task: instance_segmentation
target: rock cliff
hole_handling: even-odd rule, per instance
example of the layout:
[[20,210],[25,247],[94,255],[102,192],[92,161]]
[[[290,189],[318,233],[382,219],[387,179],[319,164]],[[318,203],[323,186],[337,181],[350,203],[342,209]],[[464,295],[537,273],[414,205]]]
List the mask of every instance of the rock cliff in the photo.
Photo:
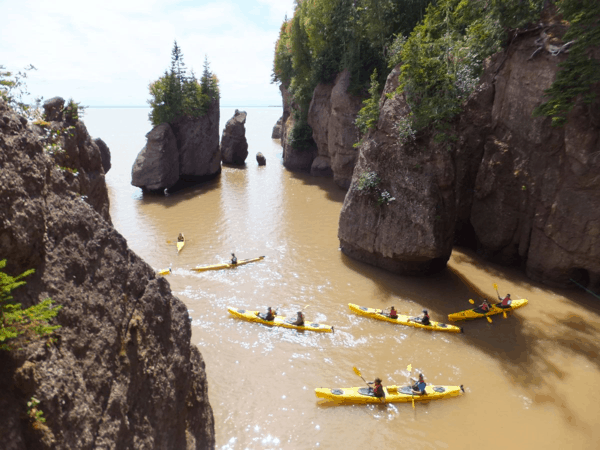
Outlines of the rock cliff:
[[[371,133],[361,146],[359,160],[353,175],[352,186],[357,187],[362,174],[375,171],[381,180],[379,190],[369,198],[359,190],[351,189],[346,197],[341,214],[338,234],[343,250],[353,257],[401,273],[422,273],[444,267],[454,243],[471,246],[483,256],[500,263],[521,266],[532,279],[556,286],[573,286],[573,282],[596,289],[600,288],[600,111],[598,103],[588,104],[578,103],[570,114],[568,124],[563,128],[552,128],[548,118],[532,117],[532,110],[543,101],[544,92],[551,84],[565,55],[554,56],[546,51],[534,53],[539,47],[539,34],[531,32],[517,36],[506,50],[489,61],[479,86],[469,99],[462,114],[453,125],[458,141],[453,145],[435,143],[429,134],[419,135],[415,143],[397,144],[396,123],[410,111],[402,97],[386,98],[385,94],[393,91],[397,82],[397,70],[391,74],[380,102],[381,113],[376,132]],[[373,195],[379,195],[385,189],[395,200],[380,207],[373,203]]]
[[219,174],[221,170],[221,155],[219,147],[219,120],[220,116],[219,99],[214,99],[205,116],[196,118],[182,117],[169,124],[163,123],[153,128],[147,135],[147,144],[139,153],[132,168],[132,185],[139,187],[148,192],[161,192],[180,183],[192,183],[209,179]]
[[318,84],[313,93],[308,113],[308,123],[313,131],[313,137],[316,147],[307,149],[299,150],[292,147],[289,141],[289,135],[294,125],[294,118],[292,112],[298,107],[292,103],[290,95],[285,86],[280,85],[283,101],[284,113],[281,119],[281,139],[284,152],[284,164],[288,169],[309,171],[313,176],[332,176],[337,185],[344,189],[349,188],[358,153],[354,145],[358,140],[358,131],[354,123],[358,112],[362,106],[362,100],[358,97],[352,95],[347,92],[350,82],[350,73],[346,70],[336,76],[332,84]]
[[243,165],[248,155],[248,144],[245,135],[245,125],[247,113],[243,111],[241,112],[236,109],[234,115],[226,124],[221,141],[221,155],[223,163],[238,165]]
[[[56,116],[46,128],[66,130],[51,148],[27,124],[0,100],[0,199],[0,256],[9,260],[5,272],[16,275],[31,267],[37,271],[26,279],[27,284],[13,291],[14,299],[26,307],[48,297],[63,306],[54,322],[63,326],[56,333],[57,341],[36,340],[13,352],[0,352],[0,441],[6,450],[66,448],[80,449],[123,448],[201,449],[214,447],[214,422],[208,399],[204,363],[198,350],[190,345],[191,329],[186,306],[172,294],[167,280],[155,277],[154,270],[127,248],[127,242],[110,224],[101,155],[97,144],[89,138],[82,121]],[[32,396],[38,398],[46,423],[32,422],[27,414],[27,403]],[[91,176],[93,167],[97,167],[97,175]]]

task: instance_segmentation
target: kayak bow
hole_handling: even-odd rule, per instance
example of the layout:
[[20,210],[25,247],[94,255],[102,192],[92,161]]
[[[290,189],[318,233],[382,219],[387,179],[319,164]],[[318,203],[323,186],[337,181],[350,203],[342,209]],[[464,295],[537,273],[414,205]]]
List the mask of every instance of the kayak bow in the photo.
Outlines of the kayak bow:
[[274,326],[278,326],[286,328],[291,328],[299,330],[322,332],[334,332],[334,327],[329,325],[306,321],[303,326],[294,325],[290,322],[293,320],[288,319],[284,316],[275,316],[274,321],[268,321],[258,316],[259,311],[251,311],[229,307],[228,312],[237,318],[243,319],[248,321],[261,323],[267,325]]
[[217,270],[235,267],[237,266],[259,261],[265,258],[265,256],[261,256],[256,258],[243,260],[238,260],[237,264],[227,263],[223,263],[210,265],[198,266],[192,269],[193,270],[198,272],[212,270]]
[[394,319],[380,312],[382,310],[369,308],[349,303],[348,305],[352,311],[360,315],[397,324],[420,328],[428,329],[434,331],[443,331],[457,333],[462,332],[462,328],[452,325],[431,321],[429,325],[424,325],[416,318],[406,315],[398,314],[398,319]]

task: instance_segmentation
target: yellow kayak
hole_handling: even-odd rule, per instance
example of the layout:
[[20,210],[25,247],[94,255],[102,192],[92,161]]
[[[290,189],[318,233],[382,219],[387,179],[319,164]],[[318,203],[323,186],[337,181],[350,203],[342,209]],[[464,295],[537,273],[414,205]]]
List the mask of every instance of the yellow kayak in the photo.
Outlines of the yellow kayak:
[[157,273],[157,275],[164,276],[171,274],[172,272],[171,268],[166,269],[160,270]]
[[390,318],[388,315],[382,314],[382,310],[369,308],[349,303],[348,305],[352,311],[360,315],[384,321],[418,328],[422,328],[437,331],[443,331],[457,333],[463,332],[462,328],[452,325],[431,321],[430,320],[430,325],[425,325],[421,323],[419,317],[410,317],[412,316],[398,314],[397,319]]
[[291,328],[299,330],[322,332],[334,332],[334,327],[325,324],[321,324],[313,322],[305,321],[303,326],[293,325],[291,322],[295,319],[289,318],[289,319],[284,316],[275,316],[274,321],[268,321],[259,316],[259,311],[251,311],[229,307],[228,312],[237,318],[243,319],[248,321],[261,323],[267,325],[274,326],[278,326],[286,328]]
[[198,266],[192,269],[192,270],[200,272],[202,271],[215,270],[230,268],[254,262],[259,261],[265,258],[265,256],[261,256],[256,258],[243,260],[238,260],[237,264],[227,263],[214,264],[212,265]]
[[177,249],[178,253],[182,250],[185,244],[185,240],[181,241],[178,241],[176,245],[177,245]]
[[451,314],[448,315],[448,319],[452,321],[465,320],[473,319],[499,314],[503,312],[508,312],[521,307],[527,305],[528,301],[527,299],[513,299],[510,306],[506,308],[500,308],[495,304],[490,306],[490,312],[484,313],[479,310],[479,307]]
[[442,399],[462,395],[464,392],[463,386],[441,386],[427,385],[425,389],[425,395],[413,394],[411,386],[406,386],[400,387],[391,385],[384,388],[385,397],[375,397],[371,388],[365,387],[356,387],[335,389],[323,388],[318,388],[314,390],[317,397],[344,404],[359,403],[385,403],[408,402],[418,402]]

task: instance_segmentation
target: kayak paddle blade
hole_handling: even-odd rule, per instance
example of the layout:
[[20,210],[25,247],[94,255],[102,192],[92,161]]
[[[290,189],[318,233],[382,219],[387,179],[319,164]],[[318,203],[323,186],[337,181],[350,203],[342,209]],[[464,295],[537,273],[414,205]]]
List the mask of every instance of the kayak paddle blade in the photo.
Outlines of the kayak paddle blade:
[[475,303],[473,299],[469,299],[469,303],[472,304],[474,304]]
[[357,367],[353,367],[353,371],[360,377],[362,377],[361,373]]
[[492,323],[492,319],[488,316],[486,316],[487,321],[490,323]]

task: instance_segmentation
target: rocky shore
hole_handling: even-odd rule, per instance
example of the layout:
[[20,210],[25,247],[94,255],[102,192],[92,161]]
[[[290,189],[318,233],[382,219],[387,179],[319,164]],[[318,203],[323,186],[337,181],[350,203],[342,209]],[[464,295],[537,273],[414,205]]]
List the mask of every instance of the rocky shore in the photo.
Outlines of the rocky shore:
[[[203,360],[197,348],[190,345],[191,327],[186,306],[172,294],[167,280],[156,277],[152,268],[129,249],[126,240],[112,227],[104,175],[110,163],[108,147],[90,137],[83,122],[74,114],[65,114],[63,99],[52,99],[46,106],[46,122],[32,127],[0,100],[0,196],[3,206],[0,210],[0,256],[8,260],[5,271],[13,276],[33,267],[35,273],[26,279],[27,284],[13,291],[14,299],[26,307],[49,297],[62,308],[53,323],[63,326],[56,333],[56,341],[35,340],[12,352],[0,352],[0,441],[6,450],[71,448],[75,449],[123,448],[205,449],[215,447],[214,424]],[[35,422],[27,412],[27,402],[33,397],[37,398],[46,423]]]

